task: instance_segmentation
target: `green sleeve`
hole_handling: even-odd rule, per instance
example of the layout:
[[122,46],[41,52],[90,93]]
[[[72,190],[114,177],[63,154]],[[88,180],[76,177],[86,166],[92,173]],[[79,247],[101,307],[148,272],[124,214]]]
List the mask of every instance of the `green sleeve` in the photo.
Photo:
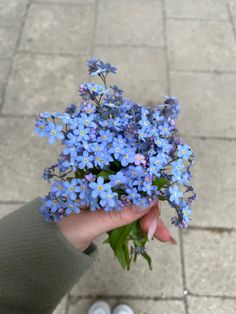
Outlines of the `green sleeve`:
[[6,314],[27,313],[31,314],[38,313],[42,314],[51,313],[62,298],[72,287],[90,266],[96,254],[94,245],[90,246],[84,253],[76,249],[64,238],[59,229],[55,224],[45,222],[39,211],[40,203],[40,199],[36,199],[20,208],[14,212],[6,216],[0,220],[0,313]]

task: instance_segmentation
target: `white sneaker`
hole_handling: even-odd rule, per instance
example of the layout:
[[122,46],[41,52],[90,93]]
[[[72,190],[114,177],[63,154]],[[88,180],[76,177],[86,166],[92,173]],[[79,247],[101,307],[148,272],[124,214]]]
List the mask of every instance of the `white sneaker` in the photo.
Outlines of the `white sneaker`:
[[117,306],[116,306],[112,313],[113,314],[135,314],[132,308],[127,305],[122,304]]
[[98,301],[94,303],[89,309],[88,314],[111,314],[111,310],[109,304],[107,302],[103,301]]

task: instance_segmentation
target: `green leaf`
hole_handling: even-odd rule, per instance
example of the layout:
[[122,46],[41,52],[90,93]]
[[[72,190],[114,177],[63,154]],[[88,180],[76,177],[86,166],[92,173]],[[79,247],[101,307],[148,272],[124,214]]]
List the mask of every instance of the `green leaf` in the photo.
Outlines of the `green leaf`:
[[133,222],[133,223],[127,225],[113,230],[108,234],[110,234],[109,241],[110,239],[110,243],[114,251],[115,252],[121,248],[124,244],[128,237],[130,233],[134,227],[136,223],[137,222]]
[[117,160],[115,159],[114,158],[113,162],[117,168],[121,169],[122,167],[121,163]]
[[130,266],[131,258],[129,253],[128,242],[126,242],[123,246],[123,248],[125,256],[127,266],[127,270],[130,270]]
[[141,254],[148,263],[149,267],[149,270],[152,270],[152,260],[150,256],[146,253],[143,253]]
[[77,169],[75,173],[75,178],[79,178],[80,179],[84,177],[85,172],[81,169]]
[[169,182],[169,180],[165,178],[160,178],[153,180],[153,185],[157,186],[159,190]]
[[99,172],[97,176],[103,177],[105,179],[103,180],[108,180],[110,175],[114,174],[114,172],[110,170],[104,170],[100,172],[100,174]]
[[125,269],[127,268],[127,263],[125,253],[123,248],[118,249],[120,250],[116,250],[116,254],[115,254],[118,259],[119,262],[122,268]]

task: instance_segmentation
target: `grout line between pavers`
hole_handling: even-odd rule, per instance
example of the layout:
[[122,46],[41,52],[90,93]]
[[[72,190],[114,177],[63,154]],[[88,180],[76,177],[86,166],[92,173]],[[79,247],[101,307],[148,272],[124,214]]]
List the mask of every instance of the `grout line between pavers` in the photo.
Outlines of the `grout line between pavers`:
[[179,69],[171,69],[170,72],[179,73],[188,73],[205,74],[219,74],[217,75],[224,74],[230,74],[235,75],[236,73],[236,71],[232,71],[216,70],[193,70],[189,69],[191,70]]
[[188,293],[186,279],[185,261],[184,250],[183,239],[182,235],[182,231],[180,230],[179,230],[180,248],[181,266],[182,273],[183,285],[183,297],[185,309],[186,314],[190,313],[189,312],[188,307],[188,302],[187,297]]
[[123,48],[140,48],[157,49],[164,49],[164,46],[156,46],[145,44],[108,44],[96,43],[95,46],[98,47],[106,47]]
[[228,23],[230,22],[226,19],[214,19],[202,18],[186,17],[179,17],[171,16],[167,16],[167,19],[170,20],[187,21],[191,21],[208,22],[217,22],[224,23]]
[[24,205],[25,203],[26,202],[20,201],[1,201],[0,199],[0,205]]
[[236,28],[235,26],[233,17],[231,11],[229,2],[227,5],[227,9],[229,17],[230,25],[231,23],[233,34],[234,34],[235,42],[236,40]]
[[31,0],[33,5],[35,4],[40,5],[44,5],[55,6],[53,5],[60,6],[87,6],[95,4],[91,2],[92,3],[85,3],[87,2],[80,3],[66,2],[68,3],[59,2],[55,2],[39,1],[33,1]]
[[208,140],[212,140],[225,141],[232,142],[236,141],[236,138],[229,137],[211,136],[196,135],[190,134],[181,133],[179,134],[183,137],[186,137],[194,139],[203,140],[203,141]]
[[0,115],[1,115],[4,105],[6,96],[6,92],[9,82],[12,72],[16,54],[21,40],[23,30],[28,14],[31,5],[31,1],[29,1],[26,7],[23,19],[22,18],[22,23],[20,24],[18,36],[13,54],[11,60],[10,67],[9,65],[9,70],[6,77],[6,81],[3,88],[2,98],[2,102],[0,104]]
[[189,290],[188,296],[192,297],[201,298],[210,298],[214,299],[229,300],[236,300],[236,296],[219,295],[215,295],[201,294],[191,293]]
[[220,227],[212,226],[214,227],[202,226],[190,226],[189,225],[188,230],[195,231],[195,230],[198,231],[206,231],[218,233],[227,233],[236,232],[236,228],[226,227]]
[[81,300],[87,300],[106,299],[108,300],[113,299],[120,300],[124,299],[138,301],[179,301],[183,302],[183,298],[181,297],[172,297],[174,296],[168,297],[164,297],[166,298],[160,297],[146,297],[142,296],[120,295],[87,295],[83,296],[75,295],[70,295],[69,293],[68,300],[70,305],[73,305],[77,303]]
[[169,57],[169,50],[167,34],[166,16],[166,13],[165,0],[162,0],[162,6],[163,24],[164,41],[165,43],[165,55],[166,67],[167,85],[167,94],[170,95],[171,95],[171,87],[170,72]]

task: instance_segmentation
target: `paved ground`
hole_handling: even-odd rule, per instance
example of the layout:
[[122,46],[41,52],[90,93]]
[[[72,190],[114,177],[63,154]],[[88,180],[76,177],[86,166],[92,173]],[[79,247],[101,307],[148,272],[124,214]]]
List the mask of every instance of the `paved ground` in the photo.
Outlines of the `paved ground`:
[[[91,55],[99,56],[119,67],[119,73],[115,79],[117,84],[127,91],[127,95],[144,103],[154,102],[164,95],[169,94],[178,96],[182,104],[182,114],[179,124],[184,137],[193,147],[198,155],[194,173],[194,182],[199,195],[191,228],[181,234],[173,230],[178,240],[178,247],[152,243],[150,250],[156,262],[152,273],[148,272],[145,265],[140,264],[130,273],[121,272],[106,247],[102,245],[100,257],[93,267],[63,301],[56,313],[66,314],[85,313],[90,303],[98,297],[106,298],[112,305],[122,300],[131,304],[139,314],[169,313],[190,314],[231,314],[236,313],[236,217],[235,213],[236,143],[236,1],[217,0],[58,0],[0,0],[0,168],[1,172],[0,215],[5,215],[19,205],[46,191],[47,187],[40,179],[41,169],[51,163],[56,151],[32,135],[33,117],[38,111],[63,109],[70,101],[78,101],[77,85],[88,79],[84,61]],[[170,216],[170,210],[166,209],[165,217]]]

